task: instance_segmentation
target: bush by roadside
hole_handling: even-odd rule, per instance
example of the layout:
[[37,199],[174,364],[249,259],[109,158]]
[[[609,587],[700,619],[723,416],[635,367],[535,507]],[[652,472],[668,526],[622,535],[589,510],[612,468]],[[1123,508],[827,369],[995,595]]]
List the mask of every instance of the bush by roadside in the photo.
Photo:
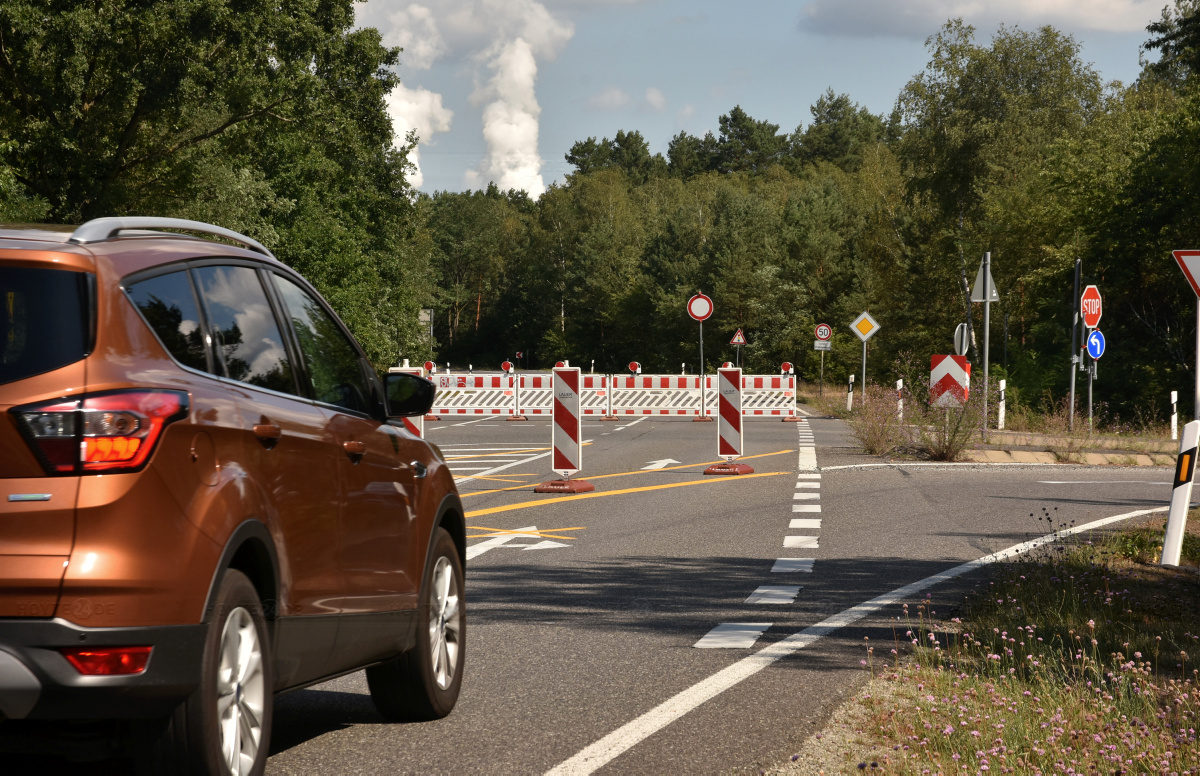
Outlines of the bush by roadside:
[[1200,772],[1200,747],[1195,746],[1200,706],[1200,550],[1199,515],[1192,514],[1181,569],[1165,569],[1157,565],[1162,521],[1097,538],[1053,544],[1036,556],[994,566],[953,620],[939,620],[927,600],[898,608],[894,644],[866,644],[863,663],[872,676],[862,692],[838,713],[835,726],[810,740],[795,764],[781,771],[818,772],[803,762],[820,763],[827,774],[868,770],[901,774],[948,773],[1091,773]]

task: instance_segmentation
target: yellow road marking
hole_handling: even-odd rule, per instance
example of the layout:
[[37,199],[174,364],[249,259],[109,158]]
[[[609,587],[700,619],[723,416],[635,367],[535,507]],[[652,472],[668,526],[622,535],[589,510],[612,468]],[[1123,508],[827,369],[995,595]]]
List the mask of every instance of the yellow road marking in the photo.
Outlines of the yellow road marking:
[[483,476],[477,475],[471,479],[492,480],[503,482],[518,482],[520,477],[537,477],[542,476],[537,474],[514,474],[512,475],[501,475]]
[[[638,470],[627,472],[589,476],[583,478],[589,480],[645,474],[650,474],[658,472],[698,467],[724,463],[724,459],[720,460],[674,466],[651,470]],[[460,494],[460,498],[521,489],[526,488],[526,484],[512,487],[478,491],[465,494]],[[775,452],[742,457],[737,460],[744,460],[793,453],[795,449],[789,449]],[[475,477],[475,479],[487,479],[482,477]],[[541,475],[528,475],[532,476],[543,476]]]
[[547,447],[545,448],[536,448],[521,450],[516,450],[492,453],[483,453],[475,455],[447,455],[446,458],[447,461],[501,456],[534,452],[541,452],[550,450],[551,448]]
[[639,487],[608,491],[586,493],[488,508],[470,511],[465,514],[467,518],[548,505],[562,502],[596,498],[695,485],[743,481],[756,478],[785,475],[792,472],[770,472],[746,475],[714,477],[708,479]]
[[519,531],[491,528],[479,526],[471,526],[476,530],[489,531],[493,533],[469,535],[465,538],[489,538],[506,535],[528,536],[544,538],[573,540],[577,537],[563,536],[555,532],[587,530],[583,527],[576,527],[553,529],[541,529],[534,531]]

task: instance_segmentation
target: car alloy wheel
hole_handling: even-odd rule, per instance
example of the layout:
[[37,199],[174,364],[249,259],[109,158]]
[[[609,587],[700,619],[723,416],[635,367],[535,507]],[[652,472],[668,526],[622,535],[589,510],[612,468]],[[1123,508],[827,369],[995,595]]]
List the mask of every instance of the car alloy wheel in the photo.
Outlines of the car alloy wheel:
[[237,607],[230,614],[225,623],[221,637],[217,681],[217,714],[222,758],[230,773],[236,776],[249,773],[257,759],[263,732],[262,723],[267,689],[264,680],[262,645],[253,619],[245,608]]
[[432,577],[433,586],[429,624],[432,666],[434,676],[439,688],[446,690],[453,681],[457,670],[461,638],[460,593],[453,569],[448,559],[444,556],[438,558]]

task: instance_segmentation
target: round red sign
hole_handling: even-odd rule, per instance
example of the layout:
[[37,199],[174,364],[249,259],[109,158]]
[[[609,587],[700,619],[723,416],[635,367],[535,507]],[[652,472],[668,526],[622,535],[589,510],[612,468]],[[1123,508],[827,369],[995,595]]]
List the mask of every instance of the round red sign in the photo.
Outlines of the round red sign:
[[793,363],[784,361],[781,365],[781,372],[785,374],[790,373],[793,369]]
[[431,361],[427,361],[424,363],[424,367],[427,373],[433,373],[436,367],[435,363]]
[[513,365],[511,362],[506,360],[501,365],[502,371],[507,372],[512,371]]
[[558,361],[554,364],[556,368],[561,368],[565,367],[565,362],[563,361]]
[[709,318],[713,311],[713,304],[711,299],[702,293],[694,296],[688,301],[687,308],[689,315],[694,319],[698,321],[703,321]]
[[628,368],[631,373],[637,373],[641,368],[640,362],[632,361],[628,364]]
[[817,325],[815,329],[815,338],[822,341],[828,341],[832,335],[832,328],[827,324],[822,323]]

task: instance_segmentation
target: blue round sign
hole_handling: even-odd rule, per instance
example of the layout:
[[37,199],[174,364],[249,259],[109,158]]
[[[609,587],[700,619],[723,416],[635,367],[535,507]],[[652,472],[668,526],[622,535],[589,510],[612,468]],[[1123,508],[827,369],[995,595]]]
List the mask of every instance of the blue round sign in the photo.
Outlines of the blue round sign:
[[1090,356],[1095,359],[1099,359],[1103,354],[1105,350],[1105,339],[1102,333],[1098,330],[1093,330],[1087,338],[1087,351]]

